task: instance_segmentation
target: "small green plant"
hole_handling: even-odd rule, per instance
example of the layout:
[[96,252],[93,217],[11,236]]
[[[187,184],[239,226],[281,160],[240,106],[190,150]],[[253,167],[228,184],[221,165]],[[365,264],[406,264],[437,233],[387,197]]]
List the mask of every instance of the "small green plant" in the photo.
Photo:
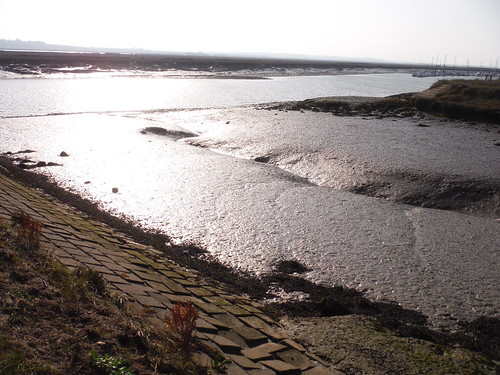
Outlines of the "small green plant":
[[190,356],[194,347],[195,340],[194,331],[195,333],[196,321],[199,314],[197,309],[190,303],[177,302],[175,306],[171,309],[170,314],[165,317],[165,321],[167,328],[174,337],[173,344],[173,349],[177,351],[186,359]]
[[99,374],[108,375],[133,375],[133,372],[128,368],[127,363],[123,359],[114,357],[106,354],[102,355],[98,355],[96,352],[91,352],[90,355],[93,367],[95,367],[99,372]]
[[212,363],[209,369],[209,373],[214,374],[222,374],[226,373],[227,369],[227,366],[229,362],[226,358],[219,353],[216,353],[212,360]]
[[15,224],[16,238],[16,244],[17,249],[27,254],[31,254],[40,249],[41,231],[43,227],[43,224],[22,211],[12,217]]

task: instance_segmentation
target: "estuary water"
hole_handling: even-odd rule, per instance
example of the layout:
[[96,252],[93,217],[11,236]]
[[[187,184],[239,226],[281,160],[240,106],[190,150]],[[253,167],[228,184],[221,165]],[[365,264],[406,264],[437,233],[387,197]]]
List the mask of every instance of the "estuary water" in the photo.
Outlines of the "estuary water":
[[[459,178],[468,181],[480,179],[496,182],[499,178],[500,153],[495,144],[495,133],[457,123],[443,123],[436,120],[394,119],[377,120],[310,112],[302,113],[238,107],[242,105],[325,96],[381,96],[426,89],[434,79],[418,79],[405,74],[311,77],[283,77],[264,80],[172,79],[154,77],[116,77],[0,79],[0,152],[33,149],[34,153],[20,155],[36,161],[56,162],[63,166],[38,168],[34,171],[46,174],[59,184],[96,202],[104,209],[129,219],[144,227],[164,231],[174,242],[199,244],[225,264],[255,273],[270,272],[279,261],[294,259],[311,268],[304,278],[331,285],[340,284],[365,290],[369,297],[394,301],[428,315],[433,325],[453,329],[457,320],[471,320],[481,315],[500,316],[500,289],[498,283],[500,267],[500,223],[495,219],[406,205],[347,192],[342,187],[366,182],[366,176],[399,173]],[[147,132],[152,127],[163,129],[162,136]],[[60,157],[61,150],[67,152],[69,157]],[[256,157],[269,163],[255,162]]]
[[89,74],[84,76],[70,76],[65,75],[30,78],[0,79],[0,117],[90,112],[146,110],[219,107],[305,99],[324,96],[368,96],[379,97],[408,92],[422,91],[435,82],[436,78],[415,78],[408,74],[373,74],[321,76],[276,77],[269,79],[234,79],[174,78],[151,76],[96,74]]

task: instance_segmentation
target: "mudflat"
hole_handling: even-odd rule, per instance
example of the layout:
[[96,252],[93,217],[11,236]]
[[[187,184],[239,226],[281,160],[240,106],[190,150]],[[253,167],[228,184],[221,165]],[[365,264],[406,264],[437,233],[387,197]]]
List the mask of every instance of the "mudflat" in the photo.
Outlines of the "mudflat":
[[324,61],[320,60],[304,60],[221,56],[213,56],[190,54],[139,54],[52,52],[42,51],[38,52],[28,51],[0,51],[0,70],[21,74],[35,75],[35,74],[68,72],[75,73],[88,73],[97,71],[112,70],[172,71],[176,74],[183,75],[189,71],[198,73],[203,76],[232,77],[238,78],[241,73],[246,80],[253,75],[259,77],[272,75],[321,74],[344,74],[356,71],[364,71],[368,72],[416,69],[417,66],[409,64],[377,63]]
[[[192,121],[172,122],[172,113],[137,113],[119,114],[140,121],[146,119],[161,122],[160,135],[136,132],[138,137],[147,137],[154,144],[160,141],[179,153],[197,149],[196,153],[215,165],[208,187],[218,188],[229,167],[242,182],[232,203],[247,199],[263,211],[249,211],[258,219],[254,222],[232,215],[215,216],[214,227],[226,228],[225,224],[240,225],[240,247],[255,233],[272,233],[272,225],[262,225],[267,198],[275,206],[269,217],[298,234],[289,243],[300,246],[319,233],[326,236],[316,244],[329,246],[332,239],[336,253],[335,275],[358,273],[350,283],[368,284],[381,274],[387,276],[382,283],[391,281],[397,273],[406,277],[395,286],[405,295],[405,300],[395,297],[395,301],[415,307],[427,302],[435,324],[444,320],[456,328],[456,321],[478,307],[487,314],[498,315],[496,287],[498,230],[499,184],[498,177],[498,128],[489,124],[454,121],[424,115],[420,110],[388,113],[376,109],[368,113],[331,113],[317,104],[304,108],[287,104],[283,105],[215,110],[210,113],[191,111]],[[319,289],[307,289],[298,281],[279,274],[266,285],[276,285],[276,280],[283,280],[279,287],[291,285],[312,295]],[[143,233],[129,223],[131,230],[148,241],[153,237],[161,247],[170,239]],[[305,270],[320,258],[318,252],[309,257],[294,254]],[[349,262],[342,257],[345,249],[357,251],[352,257],[362,260],[349,269],[342,269]],[[245,177],[248,171],[263,173],[269,185]],[[193,254],[203,252],[200,248],[178,247],[179,259],[186,258],[184,251]],[[372,250],[383,251],[383,268],[364,267],[380,260]],[[199,217],[196,200],[189,204],[188,217]],[[204,233],[206,219],[192,226],[194,234]],[[219,241],[216,234],[211,247],[224,251],[225,242]],[[420,326],[423,314],[411,313],[413,325]],[[42,71],[43,66],[27,64],[26,71]],[[168,139],[171,134],[181,134],[196,135],[196,137]],[[494,332],[499,319],[490,316],[488,321]],[[456,307],[465,314],[457,317],[448,312]],[[208,120],[212,128],[199,126],[201,117]],[[274,195],[267,186],[285,187]],[[371,103],[372,99],[351,99],[350,102]],[[301,311],[298,304],[289,309],[294,315]],[[186,184],[196,193],[196,180]],[[360,307],[352,302],[344,302],[347,308]],[[255,254],[256,245],[248,246],[249,254]],[[347,294],[357,298],[358,293],[348,289]],[[185,198],[174,194],[169,199],[180,200]],[[311,278],[320,276],[322,271],[307,275]],[[325,297],[336,294],[330,290],[320,296]],[[279,250],[279,240],[269,250]],[[330,216],[313,215],[319,212],[329,212]],[[234,167],[245,167],[239,175]],[[317,226],[302,225],[313,220]],[[332,228],[342,228],[332,236]],[[23,121],[9,118],[6,123]],[[359,305],[373,306],[364,300]],[[62,64],[58,69],[66,69],[69,65]],[[78,201],[80,197],[74,196],[69,200]],[[311,301],[314,307],[321,301]],[[298,195],[304,200],[297,204]],[[408,253],[398,251],[407,247]],[[211,196],[224,197],[216,192]],[[95,215],[102,214],[94,207]],[[408,310],[399,310],[403,316]],[[290,213],[286,207],[296,209]]]

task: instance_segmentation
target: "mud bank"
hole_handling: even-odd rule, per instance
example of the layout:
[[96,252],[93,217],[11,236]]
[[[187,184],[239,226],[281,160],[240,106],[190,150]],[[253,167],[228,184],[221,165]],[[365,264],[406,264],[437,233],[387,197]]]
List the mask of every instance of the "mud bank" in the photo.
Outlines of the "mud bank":
[[[432,119],[339,117],[324,112],[267,110],[250,108],[73,115],[23,119],[6,119],[1,123],[12,151],[29,148],[38,152],[29,154],[34,161],[56,162],[65,166],[37,168],[39,172],[50,176],[61,185],[90,199],[104,210],[171,237],[171,242],[196,244],[226,266],[256,274],[267,274],[281,261],[296,260],[310,270],[302,275],[305,279],[329,286],[340,285],[366,291],[369,298],[398,302],[408,309],[418,309],[432,320],[433,325],[457,329],[457,320],[472,320],[481,315],[498,316],[498,223],[486,208],[488,202],[494,203],[495,195],[483,196],[499,180],[495,167],[500,161],[494,133],[478,126]],[[462,202],[470,214],[412,206],[389,200],[392,193],[419,194],[422,186],[431,191],[452,182],[466,192],[468,183],[477,187],[478,181],[485,184],[473,204]],[[375,196],[385,189],[386,197],[375,198],[348,191],[360,187]],[[455,205],[458,194],[437,194],[434,201],[443,205],[443,195]],[[55,136],[49,142],[37,135],[42,127]],[[149,127],[162,128],[161,135],[143,131]],[[105,141],[105,133],[121,141],[111,144]],[[192,136],[178,140],[179,131]],[[57,157],[64,149],[71,157]],[[385,183],[373,188],[374,181]],[[25,134],[34,134],[28,141]]]
[[[389,109],[394,99],[344,97],[340,98],[329,98],[259,107],[260,111],[247,109],[219,111],[220,117],[232,118],[230,124],[223,125],[213,132],[207,131],[199,137],[186,139],[189,144],[229,153],[233,155],[276,166],[318,185],[420,207],[448,210],[490,218],[500,218],[500,175],[494,165],[500,162],[499,154],[500,125],[449,120],[433,116],[399,104]],[[287,142],[282,135],[287,132],[293,134]],[[397,95],[399,101],[409,95]],[[250,123],[252,132],[245,131]],[[219,115],[214,115],[211,119],[216,120]]]
[[[311,283],[297,276],[308,269],[296,262],[284,262],[277,265],[273,273],[260,278],[237,272],[205,257],[199,258],[195,254],[203,254],[204,250],[191,246],[168,245],[168,238],[163,235],[144,231],[130,223],[103,212],[94,204],[49,182],[45,177],[18,168],[8,159],[0,156],[0,172],[27,185],[40,190],[86,213],[94,219],[104,222],[144,244],[153,246],[178,263],[202,272],[206,276],[223,283],[230,290],[237,293],[244,293],[256,300],[267,301],[267,312],[279,319],[284,329],[309,346],[318,355],[350,375],[363,368],[374,374],[383,374],[398,367],[401,374],[411,374],[417,362],[420,373],[431,373],[442,366],[447,366],[450,374],[459,369],[466,375],[475,366],[493,369],[495,365],[477,352],[498,360],[500,355],[497,344],[500,333],[500,322],[493,318],[480,318],[472,322],[461,322],[461,329],[451,334],[432,330],[427,327],[427,318],[419,312],[404,309],[396,303],[376,302],[367,299],[362,292],[342,287],[327,287]],[[287,293],[309,295],[309,298],[299,301],[285,300],[273,294],[271,290],[281,290]],[[430,358],[423,364],[420,360],[422,351]],[[362,341],[366,347],[359,346]],[[400,350],[401,344],[406,349]],[[472,352],[461,349],[466,348]]]
[[[62,136],[47,145],[44,139],[31,138],[26,147],[39,150],[31,156],[48,162],[64,148],[70,155],[61,167],[40,169],[75,191],[94,192],[93,202],[101,202],[100,207],[112,212],[123,201],[123,216],[145,225],[156,224],[159,232],[173,235],[181,243],[197,243],[199,247],[179,247],[179,258],[203,268],[198,255],[201,247],[227,266],[269,275],[282,261],[295,260],[308,269],[302,277],[318,282],[308,295],[329,297],[319,292],[318,284],[357,287],[373,300],[401,302],[403,307],[396,316],[419,309],[410,325],[425,326],[427,314],[434,325],[446,329],[460,329],[459,321],[473,321],[483,314],[498,318],[497,258],[498,224],[491,216],[479,217],[482,207],[473,215],[411,206],[350,193],[349,188],[363,187],[369,192],[372,178],[397,179],[402,191],[418,190],[417,185],[409,188],[410,176],[428,177],[438,185],[444,177],[455,183],[485,181],[493,186],[497,180],[498,150],[492,128],[420,117],[334,116],[330,113],[310,111],[289,111],[263,106],[257,108],[236,108],[174,112],[170,111],[77,115],[27,119],[4,119],[5,132],[25,126],[48,129],[67,129],[70,135],[77,129],[90,140],[96,138],[87,125],[100,120],[99,133],[128,134],[123,142],[136,152],[131,153],[118,147],[112,151],[110,145],[71,143],[71,138]],[[291,295],[307,289],[303,283],[279,276],[266,284]],[[99,196],[100,178],[107,184],[110,176],[119,181],[119,194],[111,194],[111,187]],[[357,297],[341,305],[351,311],[358,311]],[[159,247],[171,239],[161,236],[155,237]],[[165,131],[140,133],[152,125]],[[181,130],[192,137],[186,138],[171,137]],[[303,310],[298,304],[289,309],[296,314]],[[135,180],[141,181],[135,196],[133,190]],[[432,184],[420,181],[421,185],[436,191]],[[26,141],[26,133],[19,133],[21,143]],[[387,183],[371,190],[389,189]],[[250,282],[240,290],[252,290]],[[109,167],[110,172],[101,177],[103,169]],[[237,272],[234,280],[242,279]],[[59,130],[50,134],[64,134]]]

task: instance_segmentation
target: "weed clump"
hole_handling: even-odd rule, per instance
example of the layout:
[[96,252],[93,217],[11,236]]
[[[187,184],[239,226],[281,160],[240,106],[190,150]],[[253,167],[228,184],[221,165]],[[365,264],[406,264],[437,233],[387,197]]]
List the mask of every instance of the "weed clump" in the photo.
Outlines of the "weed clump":
[[43,224],[24,212],[20,211],[19,213],[15,214],[12,218],[15,224],[14,229],[16,233],[16,246],[17,250],[27,254],[32,254],[40,249],[41,232],[43,227]]
[[96,294],[100,296],[106,296],[106,285],[104,280],[98,272],[87,267],[79,266],[72,270],[69,269],[55,262],[45,264],[43,269],[47,274],[53,283],[59,288],[62,295],[68,303],[69,302],[86,301],[90,299],[92,294]]
[[165,321],[167,328],[172,335],[174,339],[172,343],[173,349],[181,354],[185,359],[189,358],[194,348],[195,338],[194,334],[197,320],[199,314],[197,309],[190,303],[186,303],[178,302],[171,310],[169,315],[165,316]]

